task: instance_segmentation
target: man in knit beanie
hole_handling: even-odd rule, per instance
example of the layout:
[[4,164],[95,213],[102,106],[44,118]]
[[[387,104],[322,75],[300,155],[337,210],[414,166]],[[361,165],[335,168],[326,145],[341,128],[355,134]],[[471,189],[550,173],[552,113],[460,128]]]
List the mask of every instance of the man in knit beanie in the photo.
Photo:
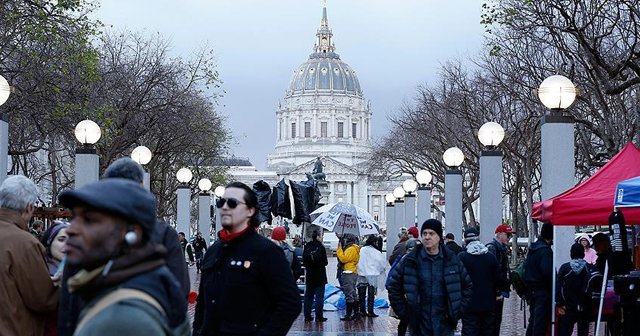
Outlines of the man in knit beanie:
[[472,290],[471,280],[464,266],[458,257],[451,251],[444,248],[442,223],[437,220],[429,219],[422,224],[420,233],[422,248],[416,247],[401,260],[391,273],[388,285],[389,299],[392,307],[401,320],[408,322],[411,335],[453,335],[454,331],[463,311],[467,308],[471,300]]

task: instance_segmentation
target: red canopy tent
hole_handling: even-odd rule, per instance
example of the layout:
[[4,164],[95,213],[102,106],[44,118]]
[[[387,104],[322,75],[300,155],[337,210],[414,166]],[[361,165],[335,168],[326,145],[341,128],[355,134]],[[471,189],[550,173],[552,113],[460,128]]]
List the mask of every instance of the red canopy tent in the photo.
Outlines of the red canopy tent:
[[[613,210],[615,191],[619,182],[633,177],[640,176],[640,152],[633,143],[629,143],[606,164],[587,180],[557,196],[533,205],[532,218],[544,222],[550,222],[554,225],[568,225],[572,226],[589,225],[609,225],[608,218]],[[630,224],[640,223],[640,208],[624,208],[625,221]]]

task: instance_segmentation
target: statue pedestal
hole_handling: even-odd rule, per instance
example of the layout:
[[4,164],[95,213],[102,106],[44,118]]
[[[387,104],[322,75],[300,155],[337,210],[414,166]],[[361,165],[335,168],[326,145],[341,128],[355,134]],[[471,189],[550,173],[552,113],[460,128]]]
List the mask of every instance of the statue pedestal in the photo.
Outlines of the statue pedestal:
[[318,204],[318,207],[328,204],[329,200],[329,196],[331,193],[329,189],[329,184],[328,182],[324,180],[319,180],[321,181],[317,181],[317,186],[319,190],[321,195],[320,200]]

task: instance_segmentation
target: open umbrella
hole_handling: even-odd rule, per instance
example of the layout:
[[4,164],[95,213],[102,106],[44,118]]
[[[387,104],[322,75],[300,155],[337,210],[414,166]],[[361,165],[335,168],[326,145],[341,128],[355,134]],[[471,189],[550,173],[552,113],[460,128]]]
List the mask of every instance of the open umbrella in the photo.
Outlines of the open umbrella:
[[331,231],[341,233],[350,233],[359,236],[379,233],[378,224],[366,210],[351,204],[343,202],[326,205],[316,210],[312,213],[312,217],[317,216],[311,223]]

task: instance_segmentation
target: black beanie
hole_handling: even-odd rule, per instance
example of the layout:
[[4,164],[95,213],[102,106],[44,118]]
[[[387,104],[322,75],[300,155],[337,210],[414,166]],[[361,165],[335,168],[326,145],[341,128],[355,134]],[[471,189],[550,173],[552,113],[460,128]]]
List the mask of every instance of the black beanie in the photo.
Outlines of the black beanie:
[[435,219],[428,219],[422,224],[421,229],[421,235],[426,229],[430,229],[436,232],[442,241],[443,235],[443,231],[441,222]]
[[575,243],[571,246],[570,255],[571,259],[580,259],[584,258],[585,254],[583,245],[579,243]]
[[540,236],[544,239],[548,240],[552,240],[553,238],[553,227],[551,223],[544,223],[541,228],[541,231]]

